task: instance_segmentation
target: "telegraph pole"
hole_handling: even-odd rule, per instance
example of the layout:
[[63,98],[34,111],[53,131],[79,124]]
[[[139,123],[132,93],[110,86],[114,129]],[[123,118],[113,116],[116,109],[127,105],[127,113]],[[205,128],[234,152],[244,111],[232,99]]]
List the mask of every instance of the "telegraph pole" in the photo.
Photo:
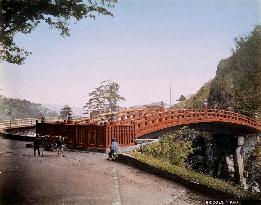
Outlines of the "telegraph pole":
[[172,101],[171,103],[171,96],[172,98],[171,93],[171,83],[170,85],[170,108],[171,106]]

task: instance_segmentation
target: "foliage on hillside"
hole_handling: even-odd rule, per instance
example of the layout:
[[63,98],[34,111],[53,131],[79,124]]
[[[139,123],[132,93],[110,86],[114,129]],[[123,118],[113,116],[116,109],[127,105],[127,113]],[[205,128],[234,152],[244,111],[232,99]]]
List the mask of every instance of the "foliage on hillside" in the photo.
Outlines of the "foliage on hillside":
[[[162,137],[159,142],[156,142],[142,146],[139,151],[145,154],[170,163],[174,165],[183,166],[185,166],[185,160],[187,159],[188,155],[192,153],[192,151],[191,142],[187,140],[180,140],[181,136],[183,133],[184,129],[180,129],[179,131],[175,132],[172,134],[168,134]],[[188,132],[188,130],[185,131]]]
[[236,47],[233,51],[233,55],[227,59],[220,62],[217,69],[216,76],[210,88],[209,101],[210,106],[213,106],[215,104],[224,109],[231,107],[236,111],[245,114],[249,116],[254,117],[256,112],[258,112],[260,116],[261,108],[261,66],[260,62],[261,56],[261,24],[253,30],[251,34],[245,37],[240,37],[235,39]]
[[212,81],[211,79],[210,81],[209,81],[203,85],[197,93],[193,95],[189,98],[184,101],[178,103],[173,106],[173,108],[180,109],[202,109],[203,107],[203,105],[204,99],[208,99],[209,95],[210,88]]
[[53,115],[55,114],[53,112],[48,112],[48,109],[44,107],[40,104],[29,102],[31,101],[17,99],[11,98],[1,97],[0,100],[0,120],[8,120],[24,118],[40,118],[43,116],[47,116],[49,113]]

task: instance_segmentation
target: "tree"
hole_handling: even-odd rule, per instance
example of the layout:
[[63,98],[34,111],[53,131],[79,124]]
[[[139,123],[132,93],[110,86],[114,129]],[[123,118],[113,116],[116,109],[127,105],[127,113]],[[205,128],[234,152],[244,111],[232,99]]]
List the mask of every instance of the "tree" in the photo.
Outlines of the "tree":
[[65,105],[61,110],[60,113],[60,117],[63,119],[70,119],[72,114],[72,110],[70,106],[69,105]]
[[185,101],[186,99],[184,95],[181,95],[179,99],[179,100],[176,101]]
[[23,64],[27,56],[32,53],[18,47],[14,41],[14,35],[19,32],[27,34],[34,30],[40,22],[44,22],[48,24],[51,29],[56,29],[60,31],[61,36],[69,36],[69,24],[71,20],[78,21],[84,18],[90,18],[94,19],[97,14],[107,15],[112,16],[112,12],[106,10],[116,4],[117,0],[86,0],[86,2],[82,0],[1,0],[0,5],[0,34],[1,38],[0,43],[1,47],[0,54],[0,61],[6,61],[17,65]]
[[90,97],[88,102],[84,107],[86,108],[86,112],[90,114],[93,113],[97,113],[114,112],[119,110],[119,102],[124,101],[125,101],[125,98],[120,95],[119,92],[120,86],[118,83],[109,81],[105,81],[101,82],[99,87],[95,88],[95,90],[90,93],[89,94]]

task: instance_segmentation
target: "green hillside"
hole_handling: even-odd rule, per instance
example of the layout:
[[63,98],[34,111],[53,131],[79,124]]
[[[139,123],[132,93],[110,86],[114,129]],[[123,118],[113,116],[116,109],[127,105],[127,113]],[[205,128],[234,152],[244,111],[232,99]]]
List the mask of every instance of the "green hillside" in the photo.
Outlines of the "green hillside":
[[47,116],[53,113],[54,112],[49,112],[49,110],[41,105],[42,104],[33,103],[29,101],[25,100],[11,98],[1,97],[0,100],[0,120],[20,119],[21,118],[40,118],[43,116]]

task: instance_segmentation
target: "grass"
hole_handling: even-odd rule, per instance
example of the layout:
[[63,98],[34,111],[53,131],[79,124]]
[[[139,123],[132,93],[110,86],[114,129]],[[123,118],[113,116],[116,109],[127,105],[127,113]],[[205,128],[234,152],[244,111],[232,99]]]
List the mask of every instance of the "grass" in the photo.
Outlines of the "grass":
[[153,167],[172,173],[178,177],[185,179],[187,181],[203,185],[210,188],[236,196],[236,197],[241,199],[252,198],[252,194],[240,188],[222,180],[215,178],[209,176],[204,174],[195,172],[183,167],[173,165],[167,162],[162,161],[153,157],[143,154],[139,152],[132,152],[131,151],[130,156]]

